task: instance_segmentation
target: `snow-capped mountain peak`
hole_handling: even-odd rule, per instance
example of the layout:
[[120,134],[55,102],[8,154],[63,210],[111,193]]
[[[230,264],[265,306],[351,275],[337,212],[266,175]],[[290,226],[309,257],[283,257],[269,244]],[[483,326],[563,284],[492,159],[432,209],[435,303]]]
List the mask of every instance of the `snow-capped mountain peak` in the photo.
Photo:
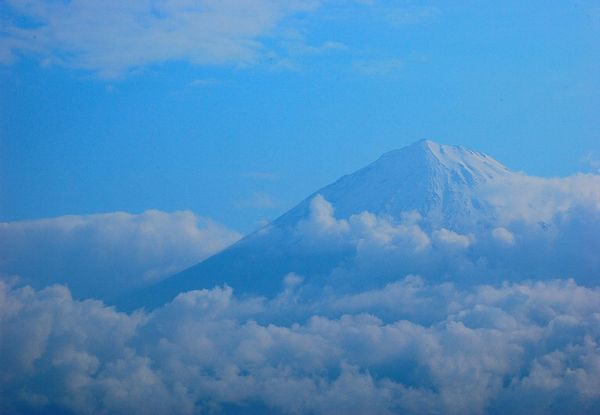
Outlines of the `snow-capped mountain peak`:
[[276,221],[276,225],[290,225],[306,215],[312,198],[319,193],[334,206],[337,216],[344,218],[364,211],[395,216],[407,211],[416,211],[423,215],[435,216],[447,226],[452,226],[465,219],[475,209],[486,209],[479,201],[475,200],[474,193],[480,185],[492,180],[514,174],[499,162],[484,154],[453,145],[444,145],[428,140],[421,140],[409,146],[388,152],[369,165],[317,191],[296,207]]
[[497,161],[485,154],[467,149],[461,146],[440,144],[430,140],[424,139],[402,149],[390,151],[381,157],[397,157],[397,162],[405,161],[405,158],[421,153],[431,163],[430,168],[436,164],[449,170],[466,173],[476,180],[483,180],[492,178],[510,173],[510,170]]

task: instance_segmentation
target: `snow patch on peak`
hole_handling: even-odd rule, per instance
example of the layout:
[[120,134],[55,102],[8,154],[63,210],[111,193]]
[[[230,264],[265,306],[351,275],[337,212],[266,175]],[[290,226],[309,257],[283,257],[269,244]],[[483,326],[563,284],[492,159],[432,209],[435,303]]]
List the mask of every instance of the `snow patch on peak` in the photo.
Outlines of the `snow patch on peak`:
[[428,163],[428,167],[434,170],[438,168],[452,171],[458,174],[464,178],[469,177],[476,181],[487,180],[499,176],[504,176],[511,173],[509,169],[494,159],[485,154],[456,145],[446,145],[425,139],[416,142],[406,147],[386,153],[375,163],[385,160],[397,163],[406,163],[408,159],[417,160]]
[[332,204],[340,218],[346,218],[364,211],[398,217],[404,212],[416,211],[443,226],[453,226],[464,220],[468,221],[474,211],[487,210],[475,195],[476,191],[482,184],[498,178],[504,178],[514,174],[499,162],[484,154],[472,151],[459,146],[439,144],[430,140],[421,140],[409,146],[386,153],[373,163],[317,191],[294,209],[276,221],[279,225],[291,225],[309,214],[310,200],[319,193]]

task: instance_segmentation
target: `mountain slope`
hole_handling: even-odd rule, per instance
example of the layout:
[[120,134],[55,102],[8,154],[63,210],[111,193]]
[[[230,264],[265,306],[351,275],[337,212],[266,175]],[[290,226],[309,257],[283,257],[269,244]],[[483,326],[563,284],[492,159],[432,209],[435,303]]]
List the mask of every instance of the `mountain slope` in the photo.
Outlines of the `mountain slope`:
[[298,220],[307,215],[310,200],[319,193],[335,207],[336,216],[342,218],[365,211],[396,216],[403,212],[414,210],[425,216],[434,216],[448,226],[459,217],[464,218],[474,211],[484,209],[474,192],[480,184],[512,174],[507,168],[487,155],[456,146],[439,144],[428,140],[422,140],[404,148],[388,152],[366,167],[346,176],[314,193],[290,211],[275,221],[277,225],[293,224]]
[[309,276],[314,281],[324,278],[356,251],[355,247],[338,244],[336,250],[307,246],[297,231],[299,225],[311,215],[311,203],[317,195],[323,196],[335,209],[336,218],[346,219],[364,211],[397,219],[405,212],[416,211],[426,220],[422,222],[431,228],[445,228],[457,230],[467,230],[493,220],[493,212],[477,195],[477,190],[482,184],[514,174],[501,164],[486,155],[455,146],[443,145],[427,140],[423,140],[402,149],[388,152],[371,164],[319,190],[268,226],[250,235],[218,254],[121,302],[121,308],[130,309],[143,306],[152,308],[170,300],[180,292],[226,284],[234,288],[236,292],[272,296],[282,290],[282,277],[291,272]]

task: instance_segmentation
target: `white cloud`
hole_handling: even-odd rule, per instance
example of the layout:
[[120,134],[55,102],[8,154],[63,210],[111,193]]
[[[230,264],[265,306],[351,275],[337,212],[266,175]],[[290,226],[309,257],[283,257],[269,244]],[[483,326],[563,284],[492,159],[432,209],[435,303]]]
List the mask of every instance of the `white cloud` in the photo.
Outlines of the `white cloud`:
[[[334,206],[319,194],[311,200],[308,217],[275,236],[289,238],[300,253],[323,253],[342,258],[326,276],[300,275],[290,269],[279,276],[280,292],[271,299],[235,293],[227,286],[182,293],[171,302],[151,312],[120,313],[98,301],[73,299],[68,288],[56,285],[39,290],[0,282],[0,381],[0,412],[185,413],[448,413],[595,413],[600,406],[600,257],[600,200],[597,176],[581,175],[565,179],[517,178],[483,190],[486,209],[473,222],[456,228],[435,223],[413,211],[393,217],[365,212],[337,219]],[[36,247],[45,248],[39,255],[47,261],[58,257],[47,253],[77,244],[79,252],[106,252],[107,241],[146,257],[171,257],[183,247],[168,238],[183,235],[200,246],[230,232],[219,227],[206,235],[190,213],[147,212],[143,215],[114,214],[34,222]],[[28,222],[1,228],[17,246],[32,237]],[[262,234],[267,238],[274,229],[265,229]]]
[[[122,314],[95,301],[75,301],[64,287],[54,286],[40,291],[0,284],[0,326],[5,339],[0,345],[0,381],[3,391],[0,406],[4,412],[59,411],[125,413],[242,413],[256,411],[263,413],[484,413],[537,413],[592,412],[600,403],[600,320],[600,291],[566,280],[493,286],[482,285],[463,290],[447,284],[428,284],[414,276],[356,297],[335,296],[324,302],[288,302],[281,296],[269,302],[259,298],[237,298],[228,287],[189,292],[150,314]],[[294,321],[282,322],[290,307],[297,313]],[[303,284],[295,276],[293,285]]]
[[[369,7],[366,17],[375,17],[377,23],[387,23],[395,26],[419,23],[430,20],[439,14],[439,8],[426,5],[388,5],[374,1],[286,0],[279,1],[271,0],[139,0],[122,2],[94,0],[49,1],[42,0],[8,0],[3,8],[4,16],[0,33],[0,63],[12,64],[21,56],[32,56],[44,65],[54,65],[91,71],[105,78],[116,78],[152,65],[158,65],[173,61],[187,62],[193,65],[226,65],[239,68],[263,64],[274,70],[296,70],[302,67],[302,60],[317,59],[320,55],[352,50],[354,46],[335,39],[324,38],[307,41],[311,37],[305,17],[321,13],[318,18],[347,20],[349,15],[365,12],[364,8]],[[394,76],[404,65],[405,61],[390,56],[354,63],[354,71],[369,76]]]
[[510,231],[503,227],[497,227],[492,230],[492,237],[497,240],[502,242],[508,245],[512,245],[514,242],[514,236]]
[[[10,0],[6,6],[20,19],[5,20],[0,56],[4,62],[14,61],[15,54],[26,53],[38,56],[48,64],[55,64],[96,71],[107,77],[118,76],[128,69],[174,60],[182,60],[197,64],[221,64],[248,65],[266,59],[270,53],[263,39],[277,36],[281,23],[291,16],[315,10],[320,4],[315,0],[291,0],[287,1],[253,0],[240,2],[235,0],[216,1],[168,0],[153,1],[145,0],[122,2],[108,2],[100,0],[75,0],[67,2],[48,2],[43,0],[23,1]],[[17,21],[27,22],[20,26]]]
[[57,282],[68,284],[77,296],[92,296],[104,299],[113,298],[128,290],[152,283],[194,264],[224,248],[240,238],[239,234],[220,225],[209,219],[199,217],[188,211],[168,213],[155,210],[150,210],[137,215],[122,212],[82,216],[67,216],[38,220],[0,223],[0,240],[10,242],[0,244],[0,272],[7,274],[18,274],[28,283],[38,287]]
[[347,220],[337,220],[334,216],[334,208],[323,196],[317,195],[311,200],[309,210],[309,218],[299,222],[298,229],[301,235],[306,239],[310,241],[322,237],[336,236],[345,234],[350,230]]
[[494,208],[498,223],[503,224],[519,221],[534,222],[550,222],[558,215],[579,207],[600,210],[600,175],[586,174],[578,174],[564,178],[554,178],[550,179],[521,175],[511,175],[502,180],[496,180],[484,185],[481,190],[482,195]]
[[400,246],[411,252],[420,252],[428,248],[431,242],[429,236],[414,222],[421,219],[414,217],[414,212],[408,212],[400,222],[395,222],[391,217],[374,215],[368,212],[364,212],[354,215],[347,219],[336,219],[334,208],[322,195],[316,195],[310,202],[308,218],[300,221],[297,225],[297,234],[306,245],[325,250],[337,247],[351,245],[362,251],[380,250],[385,247]]
[[464,249],[468,248],[471,245],[473,237],[469,235],[463,235],[445,228],[442,228],[433,232],[433,236],[437,243],[443,246],[451,248]]
[[240,200],[239,206],[257,209],[268,209],[277,208],[280,204],[273,196],[268,193],[259,191],[255,191],[249,196],[241,201]]
[[[328,252],[337,257],[329,275],[313,280],[316,286],[326,283],[334,287],[343,286],[347,289],[372,287],[395,279],[397,275],[416,274],[435,281],[451,280],[469,283],[483,279],[487,281],[520,280],[525,278],[548,279],[569,276],[584,284],[596,284],[600,275],[600,257],[596,254],[600,249],[600,176],[578,175],[562,179],[545,179],[518,175],[505,180],[497,180],[494,185],[484,185],[477,196],[483,209],[470,211],[467,220],[458,220],[454,229],[429,217],[422,217],[414,212],[405,212],[396,218],[365,212],[344,219],[335,217],[335,208],[319,194],[311,201],[308,217],[298,223],[295,236],[298,240],[295,250],[307,249],[311,252]],[[313,276],[307,275],[307,282]]]

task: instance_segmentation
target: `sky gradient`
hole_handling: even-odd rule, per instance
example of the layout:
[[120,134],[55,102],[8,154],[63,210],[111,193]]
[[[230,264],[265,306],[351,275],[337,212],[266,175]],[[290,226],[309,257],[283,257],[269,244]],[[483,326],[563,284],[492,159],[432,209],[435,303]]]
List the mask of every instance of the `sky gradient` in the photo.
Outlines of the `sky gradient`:
[[489,154],[515,170],[543,176],[564,176],[580,171],[597,171],[600,154],[600,124],[597,115],[600,104],[600,7],[593,1],[553,2],[371,2],[315,1],[273,2],[256,0],[242,7],[230,1],[202,8],[191,2],[128,2],[102,8],[99,2],[31,2],[29,9],[12,0],[0,5],[0,201],[0,221],[119,211],[139,213],[151,208],[165,210],[190,209],[244,233],[284,212],[314,190],[369,163],[383,153],[424,138],[469,147]]

